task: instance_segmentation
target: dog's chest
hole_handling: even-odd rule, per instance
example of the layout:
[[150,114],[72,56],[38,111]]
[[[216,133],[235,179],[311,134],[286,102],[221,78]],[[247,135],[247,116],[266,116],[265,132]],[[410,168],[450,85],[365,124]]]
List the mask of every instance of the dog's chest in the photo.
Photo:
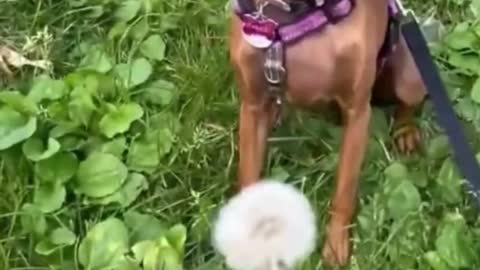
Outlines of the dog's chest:
[[285,52],[285,67],[287,71],[285,94],[288,102],[299,107],[320,109],[322,107],[329,107],[330,103],[335,102],[338,96],[347,89],[352,89],[358,68],[351,60],[356,55],[352,53],[356,48],[358,43],[354,37],[339,39],[338,32],[334,29],[327,29],[323,33],[315,34],[304,40],[288,48]]

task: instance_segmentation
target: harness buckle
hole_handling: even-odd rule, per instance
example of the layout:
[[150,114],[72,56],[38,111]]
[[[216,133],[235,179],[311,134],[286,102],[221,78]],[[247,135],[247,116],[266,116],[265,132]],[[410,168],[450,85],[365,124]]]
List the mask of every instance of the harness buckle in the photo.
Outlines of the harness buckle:
[[272,62],[271,60],[267,59],[265,62],[264,74],[266,79],[269,84],[278,85],[282,83],[285,73],[285,68],[282,66],[277,66],[277,64]]
[[272,85],[280,85],[284,80],[286,72],[283,62],[284,53],[283,52],[283,44],[279,41],[275,42],[267,49],[265,58],[264,67],[264,75],[268,83]]

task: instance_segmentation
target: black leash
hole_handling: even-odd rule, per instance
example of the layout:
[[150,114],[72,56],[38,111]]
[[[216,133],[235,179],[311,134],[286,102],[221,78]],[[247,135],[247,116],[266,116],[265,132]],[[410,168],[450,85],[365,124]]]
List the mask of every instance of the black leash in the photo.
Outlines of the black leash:
[[468,143],[459,120],[456,116],[437,68],[430,53],[427,43],[413,14],[409,13],[403,17],[400,28],[412,55],[432,102],[437,115],[438,120],[448,136],[449,141],[454,151],[454,158],[458,167],[468,182],[470,188],[478,202],[480,203],[478,196],[480,192],[480,168],[477,162],[474,152]]

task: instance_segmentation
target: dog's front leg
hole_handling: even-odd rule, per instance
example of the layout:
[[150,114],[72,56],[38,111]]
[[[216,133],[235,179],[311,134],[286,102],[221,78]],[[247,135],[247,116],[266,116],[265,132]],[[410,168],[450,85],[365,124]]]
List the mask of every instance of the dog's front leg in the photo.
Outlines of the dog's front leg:
[[267,148],[267,139],[272,128],[276,109],[274,103],[266,98],[261,98],[253,102],[244,99],[241,104],[240,113],[239,146],[239,160],[238,177],[241,188],[247,187],[260,179],[261,174],[264,164],[265,153]]
[[345,127],[344,132],[339,164],[337,172],[336,190],[333,199],[331,209],[331,217],[327,230],[327,235],[325,245],[323,251],[323,256],[326,262],[331,265],[343,265],[347,264],[350,255],[349,226],[352,220],[356,206],[359,177],[368,141],[369,122],[371,113],[371,106],[367,103],[360,108],[349,110],[344,114]]

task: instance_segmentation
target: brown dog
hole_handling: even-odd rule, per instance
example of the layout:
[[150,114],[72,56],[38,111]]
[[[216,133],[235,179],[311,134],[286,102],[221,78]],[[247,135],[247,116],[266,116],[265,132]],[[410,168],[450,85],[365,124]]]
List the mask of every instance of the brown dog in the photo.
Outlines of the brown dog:
[[[349,226],[352,220],[356,206],[356,196],[360,172],[367,144],[372,101],[390,102],[395,105],[394,121],[397,131],[394,137],[397,146],[404,154],[415,150],[420,142],[420,133],[413,121],[414,114],[421,105],[426,95],[425,88],[403,38],[401,36],[395,50],[391,53],[380,72],[377,63],[378,55],[386,38],[388,19],[388,0],[358,0],[350,14],[337,23],[328,25],[319,31],[312,32],[294,44],[285,46],[285,66],[288,75],[285,84],[284,94],[288,102],[301,109],[319,111],[334,104],[341,112],[344,131],[336,182],[336,191],[332,200],[330,220],[323,252],[324,260],[331,265],[344,265],[348,263],[350,255]],[[264,75],[263,65],[265,50],[253,47],[243,37],[242,22],[238,16],[234,15],[231,22],[230,45],[230,57],[240,91],[241,99],[239,141],[239,166],[238,179],[242,188],[259,181],[264,164],[267,139],[274,125],[279,108],[266,90],[268,85]],[[262,2],[271,0],[252,0],[258,7]],[[284,0],[288,3],[309,0]],[[339,0],[325,0],[326,3]]]

